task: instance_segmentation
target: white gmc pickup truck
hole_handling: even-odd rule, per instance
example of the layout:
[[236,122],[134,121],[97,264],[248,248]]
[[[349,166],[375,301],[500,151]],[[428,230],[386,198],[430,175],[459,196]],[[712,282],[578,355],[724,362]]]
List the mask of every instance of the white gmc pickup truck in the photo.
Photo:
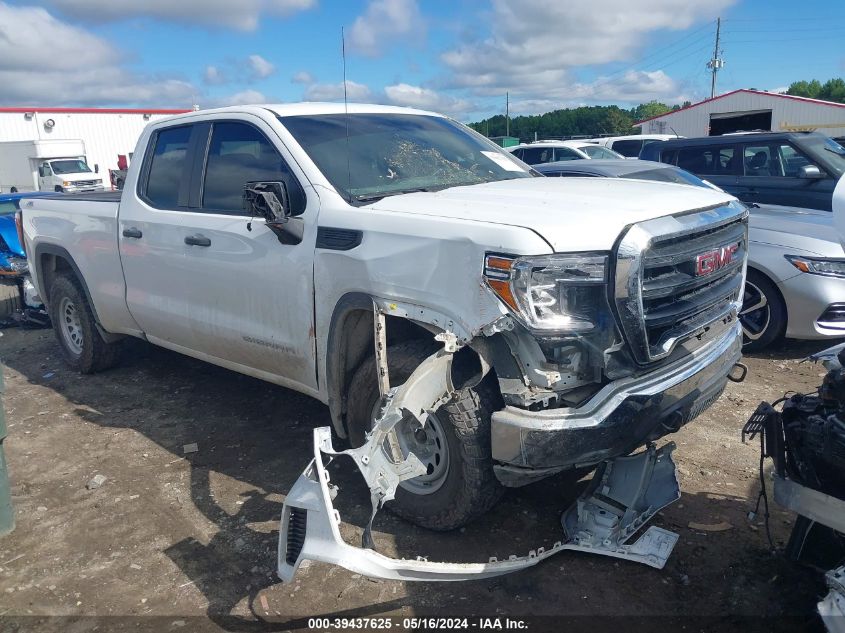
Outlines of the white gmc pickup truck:
[[519,486],[557,472],[596,465],[624,455],[681,427],[717,399],[740,356],[741,336],[738,319],[746,263],[747,211],[727,193],[682,185],[614,179],[544,178],[491,142],[449,118],[428,112],[372,105],[298,104],[238,107],[189,113],[150,124],[140,138],[123,192],[23,200],[21,223],[34,281],[47,303],[65,359],[84,374],[106,369],[118,360],[122,337],[131,336],[311,395],[328,405],[334,435],[359,448],[373,438],[374,422],[384,419],[385,399],[410,378],[401,417],[379,449],[414,465],[377,490],[399,515],[430,529],[458,528],[492,507],[505,486]]

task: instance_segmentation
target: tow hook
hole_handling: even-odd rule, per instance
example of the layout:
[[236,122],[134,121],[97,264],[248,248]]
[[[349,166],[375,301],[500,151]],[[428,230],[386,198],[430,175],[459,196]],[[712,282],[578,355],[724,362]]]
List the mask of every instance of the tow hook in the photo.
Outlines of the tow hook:
[[[740,383],[744,381],[747,375],[748,371],[748,367],[740,362],[734,364],[731,370],[728,374],[727,378],[731,381],[735,383]],[[739,371],[739,375],[734,375],[735,371]]]

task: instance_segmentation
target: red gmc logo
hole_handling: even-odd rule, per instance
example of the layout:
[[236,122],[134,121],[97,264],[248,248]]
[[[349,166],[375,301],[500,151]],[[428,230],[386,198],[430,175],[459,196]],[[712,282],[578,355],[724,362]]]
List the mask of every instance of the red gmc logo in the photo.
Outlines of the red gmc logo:
[[734,255],[740,248],[740,243],[736,243],[697,255],[695,259],[695,276],[708,275],[730,264],[733,260]]

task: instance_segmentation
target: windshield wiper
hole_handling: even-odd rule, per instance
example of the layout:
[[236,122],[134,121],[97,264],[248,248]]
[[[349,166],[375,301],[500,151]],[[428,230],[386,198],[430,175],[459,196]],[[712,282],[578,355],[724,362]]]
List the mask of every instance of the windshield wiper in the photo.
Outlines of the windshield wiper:
[[379,200],[386,197],[410,193],[425,192],[432,192],[441,190],[445,187],[439,186],[432,186],[428,187],[417,187],[370,194],[365,194],[354,196],[354,200],[357,202],[371,202]]

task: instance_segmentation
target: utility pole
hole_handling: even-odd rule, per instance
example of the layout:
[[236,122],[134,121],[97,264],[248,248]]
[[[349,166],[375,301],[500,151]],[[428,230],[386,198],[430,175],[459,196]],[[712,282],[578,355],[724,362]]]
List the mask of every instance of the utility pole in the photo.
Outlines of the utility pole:
[[717,21],[715,44],[713,58],[708,62],[707,67],[711,69],[712,73],[711,86],[711,98],[716,97],[716,76],[718,71],[724,66],[724,62],[720,55],[720,51],[719,47],[720,43],[720,30],[721,18],[719,17]]
[[506,92],[506,136],[510,136],[509,129],[509,92]]

